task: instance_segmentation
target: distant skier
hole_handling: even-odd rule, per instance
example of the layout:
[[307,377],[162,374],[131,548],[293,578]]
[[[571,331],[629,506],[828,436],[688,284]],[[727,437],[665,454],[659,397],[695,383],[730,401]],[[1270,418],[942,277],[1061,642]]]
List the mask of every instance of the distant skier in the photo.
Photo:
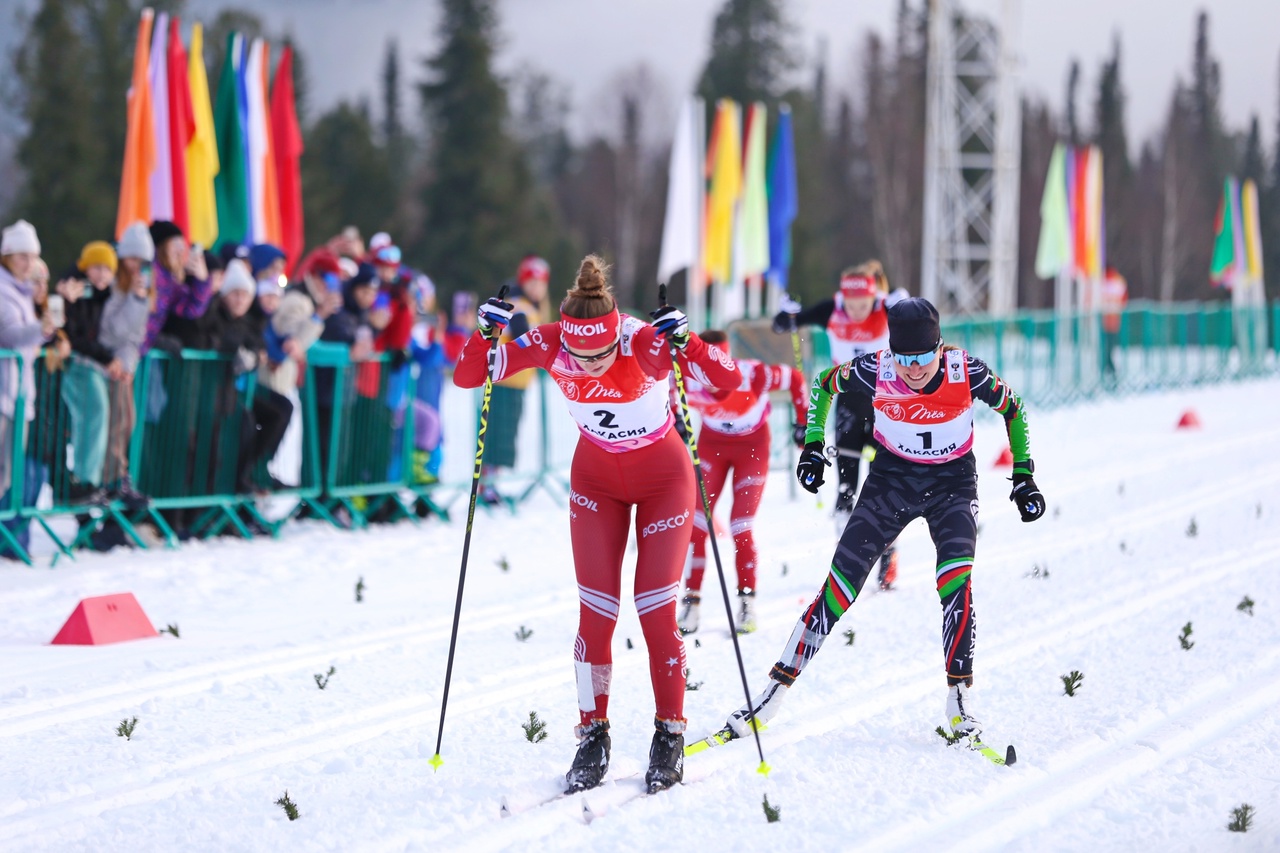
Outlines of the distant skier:
[[[686,384],[687,400],[701,415],[701,428],[697,440],[707,494],[713,510],[732,469],[732,504],[729,529],[734,540],[738,606],[735,620],[739,634],[756,630],[755,609],[757,552],[752,531],[768,472],[771,436],[768,421],[771,391],[789,389],[795,413],[795,442],[802,447],[807,408],[804,377],[798,370],[784,365],[770,365],[748,359],[734,359],[743,378],[734,389],[711,389],[691,378]],[[679,624],[682,634],[693,634],[699,627],[700,593],[705,567],[708,532],[704,513],[694,512],[691,571],[679,613]],[[721,330],[709,330],[700,334],[703,341],[728,352],[727,335]]]
[[[926,299],[910,298],[898,302],[888,313],[889,348],[821,372],[812,385],[806,444],[796,470],[803,487],[816,493],[828,462],[823,452],[825,420],[834,394],[863,396],[874,404],[874,436],[886,451],[878,453],[838,546],[825,585],[801,616],[780,660],[771,668],[769,685],[751,702],[755,717],[763,724],[774,716],[783,697],[861,591],[876,557],[914,518],[925,517],[937,551],[936,584],[943,611],[943,639],[947,682],[946,719],[954,734],[977,736],[981,728],[970,707],[974,648],[974,618],[970,580],[975,551],[978,504],[976,468],[973,453],[973,400],[981,400],[1004,417],[1014,460],[1012,499],[1025,523],[1043,516],[1046,501],[1034,482],[1024,407],[1018,396],[979,359],[941,341],[938,311]],[[731,714],[726,726],[738,737],[749,733],[746,706]]]
[[[547,369],[581,429],[570,474],[570,530],[580,601],[579,629],[574,651],[580,713],[579,746],[566,780],[570,792],[598,786],[608,768],[611,744],[607,711],[612,671],[611,641],[620,607],[622,565],[634,506],[638,547],[634,597],[648,651],[657,710],[646,781],[651,791],[669,787],[682,779],[685,720],[686,658],[676,619],[676,605],[695,503],[694,474],[685,445],[674,428],[667,381],[672,368],[669,344],[675,343],[692,376],[708,386],[736,388],[742,378],[730,358],[689,331],[686,315],[674,307],[659,308],[652,325],[618,312],[602,259],[588,254],[560,308],[561,322],[540,325],[495,350],[492,371],[495,381],[531,367]],[[509,323],[515,306],[494,298],[479,307],[477,332],[469,339],[455,373],[455,384],[465,388],[484,384],[491,340]]]
[[[879,261],[870,260],[842,272],[838,291],[833,297],[803,310],[797,302],[787,299],[773,321],[773,331],[786,334],[801,326],[820,326],[826,330],[833,365],[839,365],[882,350],[888,346],[887,308],[909,295],[905,289],[889,290],[888,280]],[[866,446],[871,445],[875,450],[872,428],[873,415],[870,400],[860,395],[845,395],[838,400],[836,418],[836,435],[838,487],[834,516],[838,533],[843,531],[851,514],[859,480],[859,465]],[[891,539],[881,560],[878,580],[883,589],[891,588],[897,573],[896,551]]]

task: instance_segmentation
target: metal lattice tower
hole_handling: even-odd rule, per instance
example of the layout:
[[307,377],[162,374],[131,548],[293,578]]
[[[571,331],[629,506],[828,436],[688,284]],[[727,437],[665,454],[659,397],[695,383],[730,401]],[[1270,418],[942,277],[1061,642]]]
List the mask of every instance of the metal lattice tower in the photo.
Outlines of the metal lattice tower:
[[1017,0],[1003,0],[1001,29],[985,20],[960,14],[952,0],[930,0],[922,294],[946,313],[1010,313],[1016,308],[1021,107],[1017,90],[1016,28]]

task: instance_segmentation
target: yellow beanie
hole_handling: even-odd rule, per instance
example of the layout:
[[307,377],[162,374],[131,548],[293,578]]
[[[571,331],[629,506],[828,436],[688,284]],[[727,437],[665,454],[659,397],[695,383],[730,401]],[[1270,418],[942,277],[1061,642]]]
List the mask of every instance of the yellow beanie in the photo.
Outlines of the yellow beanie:
[[112,273],[116,273],[118,266],[118,261],[116,252],[110,244],[104,241],[94,241],[85,245],[77,262],[78,267],[82,272],[94,265],[102,265],[108,267]]

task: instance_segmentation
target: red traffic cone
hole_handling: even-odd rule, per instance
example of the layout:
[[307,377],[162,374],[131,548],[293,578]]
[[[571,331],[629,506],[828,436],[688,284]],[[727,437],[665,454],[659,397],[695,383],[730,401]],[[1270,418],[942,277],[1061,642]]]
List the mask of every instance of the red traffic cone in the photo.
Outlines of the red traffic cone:
[[156,631],[131,592],[82,599],[53,640],[51,644],[88,645],[97,645],[158,636]]
[[1200,428],[1202,425],[1197,413],[1194,409],[1189,409],[1184,411],[1179,420],[1176,427],[1178,429],[1191,429]]
[[1005,447],[995,461],[993,467],[1005,467],[1012,468],[1014,461],[1010,447]]

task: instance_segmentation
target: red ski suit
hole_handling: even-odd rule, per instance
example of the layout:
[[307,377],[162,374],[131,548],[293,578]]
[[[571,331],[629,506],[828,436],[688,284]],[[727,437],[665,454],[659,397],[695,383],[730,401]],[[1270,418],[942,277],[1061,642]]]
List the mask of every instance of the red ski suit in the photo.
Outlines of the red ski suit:
[[[754,518],[760,503],[768,471],[771,437],[768,421],[770,410],[769,392],[788,389],[799,425],[807,420],[807,386],[801,373],[787,366],[769,365],[753,360],[739,359],[734,362],[742,375],[739,385],[732,390],[708,388],[694,380],[686,384],[688,403],[700,412],[702,424],[698,439],[698,449],[710,505],[714,509],[731,469],[733,474],[733,502],[730,515],[730,530],[734,543],[738,591],[756,590],[757,552],[753,535]],[[687,588],[692,591],[700,591],[706,563],[707,530],[705,516],[696,513],[692,538],[693,552]]]
[[[581,725],[607,717],[612,661],[611,642],[620,606],[622,565],[634,506],[638,551],[633,595],[649,654],[657,718],[682,727],[685,686],[685,652],[676,621],[676,602],[695,509],[695,482],[689,456],[673,426],[667,382],[672,366],[668,346],[649,324],[623,314],[617,359],[603,375],[591,378],[562,347],[559,323],[543,324],[494,351],[494,380],[534,366],[547,370],[560,389],[581,432],[571,468],[570,530],[580,601],[579,629],[574,651]],[[737,387],[741,377],[731,359],[693,335],[682,356],[682,370],[706,385]],[[484,383],[489,343],[477,333],[468,342],[454,374],[459,387],[478,387]]]

